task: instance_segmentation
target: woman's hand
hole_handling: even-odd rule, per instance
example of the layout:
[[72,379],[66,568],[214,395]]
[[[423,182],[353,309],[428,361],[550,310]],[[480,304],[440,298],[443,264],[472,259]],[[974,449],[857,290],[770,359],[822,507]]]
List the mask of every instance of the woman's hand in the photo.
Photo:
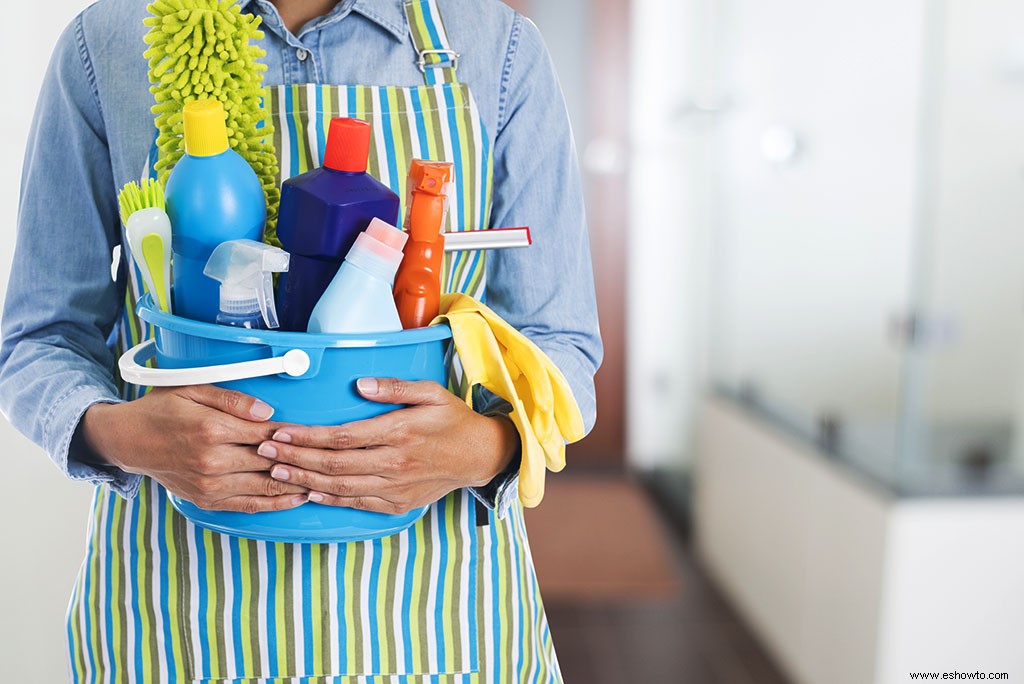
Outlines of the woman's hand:
[[258,453],[279,463],[270,471],[273,478],[310,489],[310,501],[398,515],[434,502],[451,491],[466,486],[483,486],[506,468],[519,447],[519,436],[513,423],[504,416],[490,417],[477,414],[462,401],[437,383],[365,378],[356,385],[366,399],[382,403],[405,404],[409,406],[374,418],[334,427],[284,426],[258,448]]
[[274,410],[263,402],[241,393],[206,385],[168,389],[156,388],[138,400],[121,404],[96,404],[87,410],[82,423],[83,436],[88,446],[107,462],[129,473],[148,475],[176,495],[205,509],[253,512],[290,509],[307,502],[306,488],[272,479],[268,474],[271,464],[256,454],[256,448],[284,424],[268,422]]

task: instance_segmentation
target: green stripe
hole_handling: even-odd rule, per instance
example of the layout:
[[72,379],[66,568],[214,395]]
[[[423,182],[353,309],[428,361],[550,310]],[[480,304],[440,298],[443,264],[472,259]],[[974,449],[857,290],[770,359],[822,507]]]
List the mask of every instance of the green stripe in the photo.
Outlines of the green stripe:
[[414,648],[413,653],[414,664],[418,672],[427,672],[430,665],[430,642],[426,639],[427,630],[433,629],[428,623],[431,616],[426,608],[430,590],[430,565],[433,554],[433,521],[436,509],[432,505],[416,527],[416,561],[413,568],[413,607],[416,613],[410,616],[410,630],[413,635]]
[[473,529],[469,532],[476,535],[477,562],[475,569],[476,592],[476,606],[470,606],[470,610],[476,611],[476,623],[478,635],[471,635],[470,639],[476,639],[478,659],[478,672],[488,672],[487,643],[490,639],[490,632],[487,628],[486,615],[490,608],[487,599],[485,588],[490,581],[490,565],[487,561],[490,557],[490,552],[486,541],[489,537],[488,527],[479,525],[477,521],[471,519],[476,516],[472,515],[470,522]]
[[[376,120],[377,114],[374,108],[372,94],[373,88],[367,87],[358,87],[356,91],[357,106],[359,113],[358,117],[370,122],[375,126],[382,125]],[[368,165],[368,172],[377,179],[381,179],[381,160],[386,158],[386,150],[379,150],[377,142],[377,135],[371,135]],[[386,178],[381,182],[387,182]]]
[[131,571],[129,567],[130,560],[126,557],[129,545],[125,544],[128,510],[129,503],[120,496],[115,496],[113,502],[115,516],[114,533],[116,537],[116,544],[113,550],[113,565],[112,570],[117,604],[113,612],[115,617],[116,626],[115,635],[115,649],[120,655],[119,670],[123,670],[134,655],[130,650],[128,635],[128,623],[131,618],[128,613],[127,590]]
[[212,560],[214,573],[212,595],[212,600],[208,604],[208,610],[212,610],[211,617],[215,620],[213,632],[210,638],[211,642],[216,644],[216,658],[211,654],[211,668],[214,672],[221,673],[216,676],[227,676],[230,666],[227,659],[226,636],[227,629],[224,618],[227,614],[226,610],[225,567],[226,560],[221,542],[221,535],[205,530],[203,536],[207,540],[208,558]]
[[138,585],[139,591],[136,601],[140,603],[141,631],[139,642],[143,651],[143,671],[136,674],[145,681],[158,684],[162,677],[162,668],[159,662],[158,635],[156,628],[156,613],[153,600],[154,571],[152,541],[149,532],[155,523],[151,508],[152,484],[150,478],[143,478],[137,500],[139,506],[136,545],[139,554],[136,569],[139,578]]
[[107,635],[101,635],[99,624],[104,612],[104,606],[100,606],[99,593],[99,586],[104,580],[100,558],[100,537],[104,528],[104,516],[107,488],[102,488],[95,500],[94,511],[95,526],[89,553],[89,561],[90,573],[92,578],[87,599],[88,607],[91,616],[89,640],[92,652],[91,656],[96,668],[94,675],[95,679],[100,680],[105,671],[103,664],[103,648],[102,639]]
[[166,531],[169,563],[168,569],[170,580],[167,597],[168,615],[171,627],[173,655],[177,671],[191,677],[194,673],[194,661],[190,636],[191,630],[191,590],[192,586],[189,563],[190,552],[188,547],[187,522],[184,517],[176,513],[169,504],[166,508]]
[[376,612],[377,632],[377,647],[381,672],[388,672],[392,671],[393,658],[396,651],[396,642],[394,638],[394,621],[388,608],[393,605],[394,591],[390,584],[393,574],[393,555],[391,545],[384,538],[381,542],[377,589],[376,595],[370,597],[370,610]]
[[[456,161],[448,158],[441,126],[447,126],[447,122],[440,114],[438,110],[438,101],[433,87],[423,87],[417,89],[427,138],[426,143],[429,150],[429,159],[437,161]],[[443,292],[451,292],[451,271],[452,253],[445,252],[442,259],[441,275],[442,279],[441,288]],[[449,209],[449,214],[446,219],[450,231],[453,225],[452,213]]]
[[300,157],[300,174],[316,168],[312,157],[308,139],[308,129],[304,121],[308,123],[310,110],[307,87],[300,85],[294,85],[292,89],[294,100],[298,106],[293,112],[293,116],[296,133],[299,139],[297,147]]
[[261,672],[263,669],[261,645],[263,636],[259,629],[259,619],[264,607],[260,600],[260,588],[264,569],[258,561],[261,543],[254,540],[242,540],[240,556],[244,566],[248,567],[247,578],[243,578],[243,586],[247,586],[249,600],[243,603],[242,624],[251,626],[251,630],[243,641],[243,651],[245,655],[245,661],[251,672]]
[[[462,492],[458,490],[448,496],[447,517],[448,565],[447,570],[449,587],[445,593],[448,603],[445,614],[455,616],[460,614],[462,588],[461,571],[464,554],[461,520],[463,497]],[[458,622],[445,621],[446,655],[448,660],[446,671],[455,671],[460,668],[463,661],[462,641]]]
[[[287,149],[284,147],[285,141],[284,136],[287,135],[286,127],[277,122],[274,115],[279,112],[282,103],[281,92],[280,88],[269,88],[269,97],[270,107],[268,111],[268,117],[274,124],[273,136],[274,148],[280,156],[282,150]],[[290,174],[290,169],[284,169],[278,162],[278,186],[282,182],[284,174]]]
[[[461,171],[459,175],[460,186],[457,191],[463,199],[462,206],[464,214],[459,216],[461,225],[456,227],[457,230],[469,230],[477,227],[475,220],[475,188],[476,176],[470,152],[475,153],[476,146],[472,134],[472,129],[466,130],[468,109],[464,101],[462,88],[447,85],[454,105],[460,111],[456,119],[457,130],[452,132],[452,137],[461,141],[460,150],[462,158],[456,161]],[[472,262],[473,252],[461,252],[455,260],[457,265],[451,281],[451,287],[465,291],[467,290],[459,286],[466,274],[466,270]]]
[[510,578],[512,565],[508,535],[507,521],[495,521],[491,523],[496,526],[496,535],[498,542],[498,549],[495,557],[499,565],[499,581],[495,591],[499,592],[499,615],[494,619],[501,620],[499,624],[503,626],[501,633],[501,644],[496,646],[500,651],[500,655],[496,655],[496,659],[500,659],[502,672],[509,673],[513,672],[511,660],[513,632],[512,611],[515,609]]
[[350,670],[359,673],[364,673],[370,664],[364,662],[363,652],[364,644],[364,631],[369,626],[364,626],[361,609],[363,601],[362,590],[362,578],[366,568],[366,544],[361,542],[346,545],[350,557],[346,559],[346,583],[347,595],[351,597],[351,601],[347,602],[350,612],[346,626],[350,648],[348,661]]
[[520,627],[520,647],[522,655],[523,668],[520,674],[521,680],[525,682],[528,674],[535,665],[537,655],[530,642],[534,633],[526,627],[534,623],[532,616],[533,612],[530,591],[530,576],[527,559],[526,539],[522,534],[518,534],[520,517],[522,513],[518,507],[514,507],[509,515],[510,521],[516,532],[520,546],[520,551],[517,555],[520,579],[519,584],[519,598],[520,604],[523,608],[523,618]]
[[394,89],[389,89],[383,94],[387,97],[390,116],[390,129],[387,133],[394,151],[396,167],[394,174],[399,181],[399,187],[395,189],[400,199],[399,227],[403,227],[401,223],[408,210],[407,203],[407,176],[412,154],[411,143],[407,127],[409,122],[405,99],[401,92]]
[[319,627],[314,629],[320,644],[316,651],[319,664],[319,672],[325,673],[330,671],[334,668],[331,645],[335,636],[331,631],[331,613],[338,608],[338,602],[333,599],[330,590],[330,574],[334,567],[330,562],[330,547],[326,545],[314,545],[314,563],[319,581],[319,604],[314,603],[313,611],[314,615],[320,616]]
[[69,646],[72,671],[77,678],[81,679],[85,678],[85,660],[82,642],[81,626],[82,606],[82,593],[85,575],[85,569],[84,564],[78,574],[74,587],[67,619],[71,633]]

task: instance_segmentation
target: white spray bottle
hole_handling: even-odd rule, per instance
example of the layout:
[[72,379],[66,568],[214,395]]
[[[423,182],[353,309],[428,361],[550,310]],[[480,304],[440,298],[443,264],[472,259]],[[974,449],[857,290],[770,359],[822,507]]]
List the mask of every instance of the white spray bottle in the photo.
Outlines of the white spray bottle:
[[279,248],[249,239],[239,239],[222,243],[214,249],[204,269],[204,275],[220,282],[220,311],[216,318],[217,324],[254,329],[273,329],[279,326],[274,300],[272,273],[288,271],[290,255]]

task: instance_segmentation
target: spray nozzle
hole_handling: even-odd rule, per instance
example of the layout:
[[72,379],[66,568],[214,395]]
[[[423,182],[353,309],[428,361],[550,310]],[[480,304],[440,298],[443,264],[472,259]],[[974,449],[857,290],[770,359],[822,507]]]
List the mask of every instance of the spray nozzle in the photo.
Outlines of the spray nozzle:
[[290,255],[282,249],[263,243],[246,239],[223,242],[215,248],[204,269],[204,274],[220,282],[220,308],[222,313],[239,316],[251,315],[258,311],[269,330],[279,327],[273,293],[273,272],[288,272]]

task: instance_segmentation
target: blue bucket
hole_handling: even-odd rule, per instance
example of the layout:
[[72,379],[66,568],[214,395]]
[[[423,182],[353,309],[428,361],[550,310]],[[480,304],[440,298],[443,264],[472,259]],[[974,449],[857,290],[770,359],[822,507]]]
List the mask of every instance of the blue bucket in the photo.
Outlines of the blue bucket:
[[[356,392],[355,381],[363,377],[392,377],[411,381],[431,380],[444,385],[448,376],[451,330],[443,325],[391,333],[346,335],[250,330],[194,321],[159,311],[148,294],[137,305],[140,318],[154,326],[156,337],[124,353],[119,364],[123,379],[137,385],[174,386],[211,383],[259,398],[275,409],[274,420],[310,425],[337,425],[366,419],[403,407],[367,401]],[[180,513],[203,528],[240,537],[289,543],[338,543],[374,539],[397,533],[411,526],[425,514],[425,507],[399,516],[310,503],[285,511],[252,514],[205,510],[171,494],[171,503]],[[146,368],[147,361],[155,356],[157,368]]]

